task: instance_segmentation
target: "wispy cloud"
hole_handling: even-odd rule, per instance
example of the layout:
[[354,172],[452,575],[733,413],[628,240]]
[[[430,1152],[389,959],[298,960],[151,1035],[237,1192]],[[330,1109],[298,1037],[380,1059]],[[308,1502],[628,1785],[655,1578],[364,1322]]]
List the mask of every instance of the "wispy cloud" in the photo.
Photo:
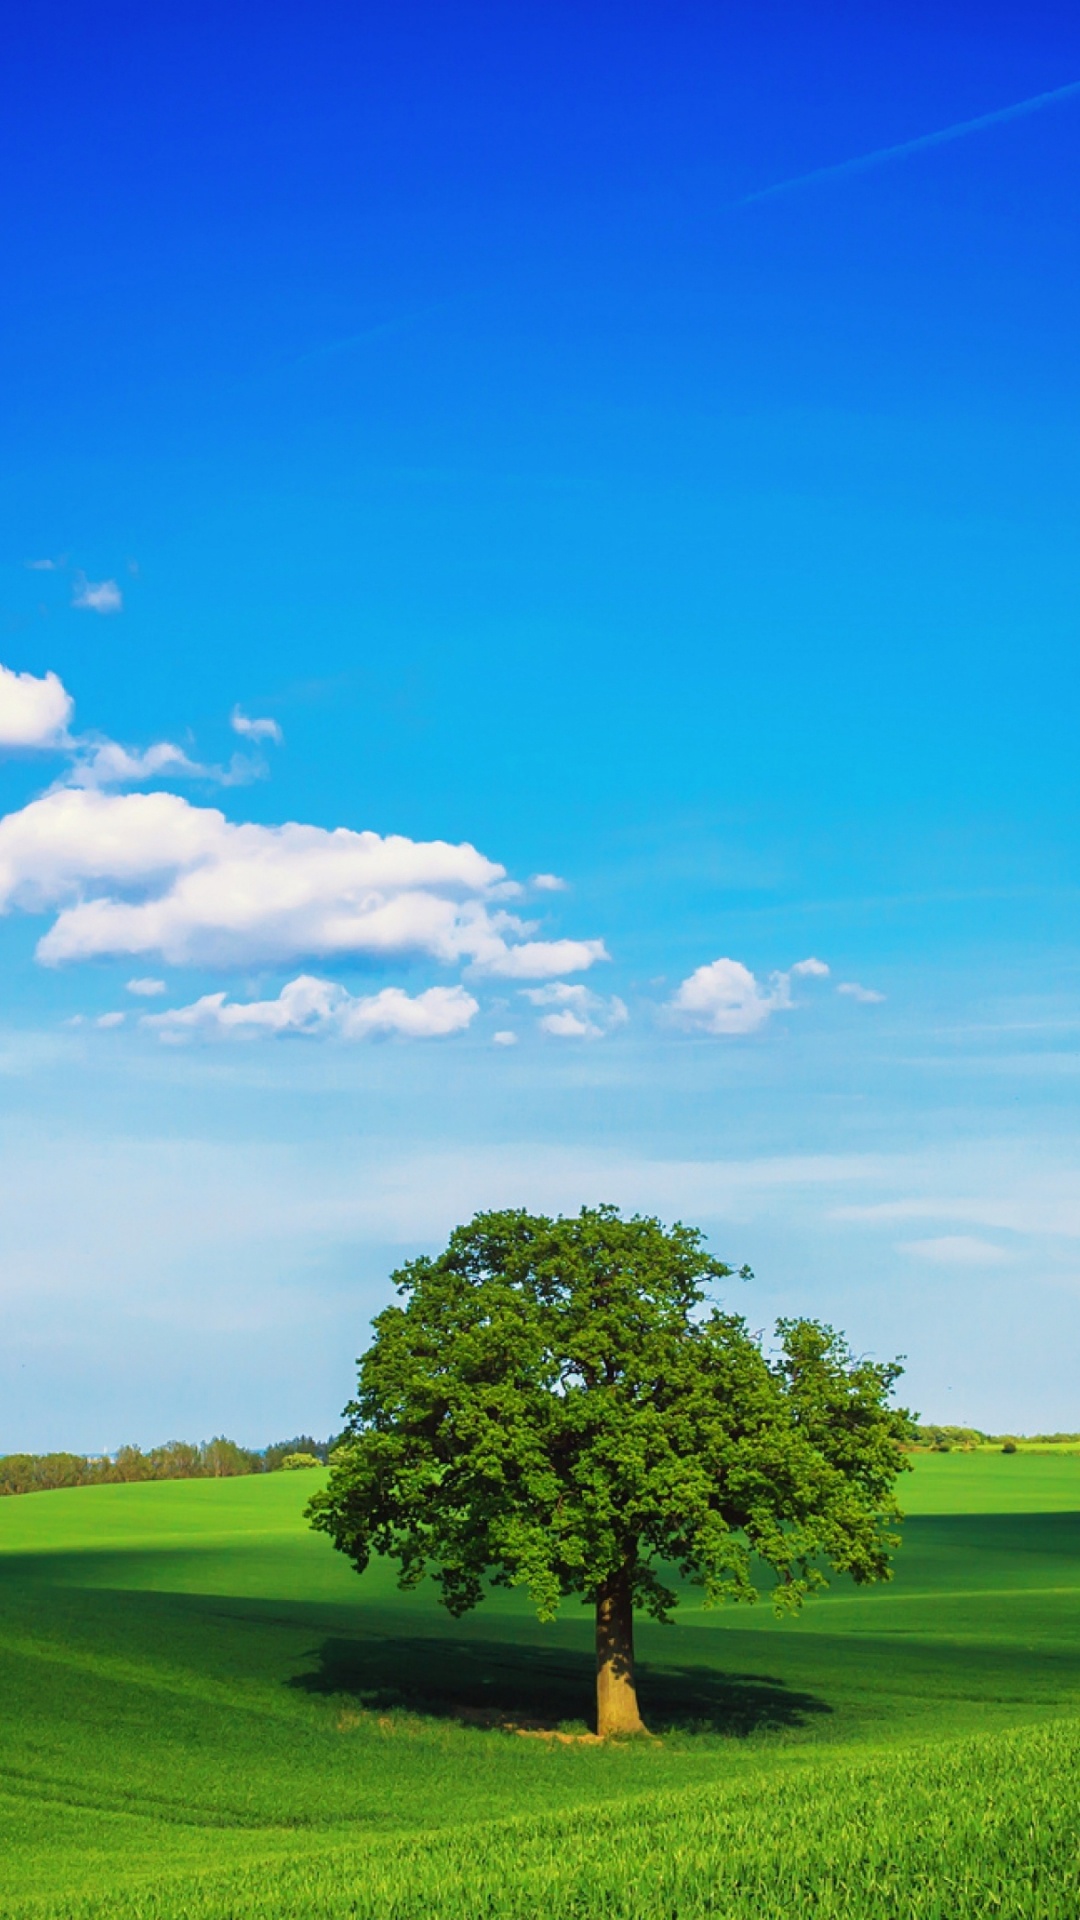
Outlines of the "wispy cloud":
[[969,1235],[946,1235],[902,1243],[900,1250],[934,1265],[969,1268],[1004,1264],[1008,1259],[1008,1253],[997,1244]]
[[852,999],[861,1004],[878,1004],[883,1002],[886,996],[878,990],[866,987],[857,982],[850,981],[838,983],[836,990],[839,995]]
[[861,172],[943,145],[994,126],[1035,113],[1046,107],[1080,95],[1080,80],[978,116],[920,136],[794,176],[746,195],[738,204],[746,206],[788,193],[799,188]]
[[183,749],[170,742],[158,742],[145,749],[133,750],[107,739],[96,741],[91,738],[80,744],[80,751],[63,783],[68,786],[88,788],[135,785],[160,777],[214,777],[214,770],[204,768],[190,759]]
[[120,612],[123,606],[123,594],[116,581],[111,579],[93,583],[83,575],[77,575],[72,600],[73,607],[93,611],[99,614],[110,614]]
[[255,741],[269,740],[279,745],[283,739],[283,734],[280,724],[271,717],[249,717],[237,706],[233,709],[230,719],[231,728],[241,737]]
[[625,1003],[617,996],[603,997],[582,985],[556,981],[542,987],[521,990],[524,998],[537,1007],[551,1009],[540,1016],[539,1025],[541,1030],[555,1037],[596,1039],[626,1022],[629,1016]]

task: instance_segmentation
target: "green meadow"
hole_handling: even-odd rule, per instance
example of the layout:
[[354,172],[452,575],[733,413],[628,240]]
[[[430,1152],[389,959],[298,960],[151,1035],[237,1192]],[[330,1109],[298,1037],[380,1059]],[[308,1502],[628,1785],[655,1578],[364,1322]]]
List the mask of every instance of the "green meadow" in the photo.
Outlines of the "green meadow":
[[82,1488],[0,1500],[0,1913],[61,1920],[264,1920],[292,1917],[637,1916],[912,1916],[948,1920],[986,1914],[1074,1920],[1080,1901],[1080,1459],[1072,1454],[921,1454],[902,1491],[909,1517],[893,1583],[864,1593],[838,1582],[796,1620],[778,1623],[767,1606],[706,1612],[691,1589],[673,1627],[640,1627],[641,1699],[656,1739],[599,1746],[582,1739],[591,1702],[591,1619],[575,1606],[542,1628],[518,1595],[494,1594],[466,1621],[450,1622],[427,1591],[404,1597],[382,1567],[359,1578],[301,1518],[316,1472]]

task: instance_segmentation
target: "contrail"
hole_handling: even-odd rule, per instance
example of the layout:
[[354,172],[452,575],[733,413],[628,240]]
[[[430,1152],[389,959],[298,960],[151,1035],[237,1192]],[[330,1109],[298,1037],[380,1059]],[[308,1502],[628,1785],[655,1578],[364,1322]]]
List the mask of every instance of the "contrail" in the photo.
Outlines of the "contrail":
[[1046,106],[1080,94],[1080,80],[980,116],[916,138],[802,174],[751,193],[737,203],[743,207],[813,183],[869,169],[896,159],[949,142],[998,124],[1036,112]]

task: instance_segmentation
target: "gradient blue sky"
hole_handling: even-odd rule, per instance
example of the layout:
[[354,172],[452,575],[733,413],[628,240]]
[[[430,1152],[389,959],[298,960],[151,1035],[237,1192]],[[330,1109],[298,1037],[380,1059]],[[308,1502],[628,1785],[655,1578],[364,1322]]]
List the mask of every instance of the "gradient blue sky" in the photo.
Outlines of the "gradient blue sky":
[[[1047,5],[403,5],[386,9],[36,5],[11,25],[0,84],[4,254],[0,663],[18,674],[57,674],[76,704],[66,741],[0,754],[0,831],[21,860],[0,925],[0,1447],[100,1446],[225,1430],[249,1441],[334,1425],[390,1267],[483,1203],[569,1207],[602,1199],[703,1224],[718,1252],[758,1274],[731,1294],[756,1326],[805,1310],[844,1325],[859,1350],[908,1355],[908,1397],[929,1416],[1005,1428],[1080,1427],[1080,1183],[1077,832],[1079,94],[868,166],[842,166],[1080,81],[1080,23],[1071,7]],[[520,974],[407,936],[378,955],[309,933],[152,953],[36,945],[76,903],[157,900],[167,879],[63,872],[50,902],[36,898],[26,809],[57,782],[128,826],[125,794],[174,792],[184,819],[338,827],[473,845],[517,881],[555,873],[568,885],[477,905],[538,923],[506,945],[602,940],[611,959]],[[210,994],[269,1004],[300,975],[332,983],[305,1033],[139,1024]],[[462,1030],[441,1037],[349,1036],[388,987],[416,998],[439,986]],[[241,751],[259,777],[112,778],[100,742],[139,751],[166,740],[211,770]],[[738,961],[759,983],[727,1014],[679,985],[716,960]],[[234,734],[234,707],[280,725],[281,745]],[[556,984],[584,990],[539,1005],[524,995]],[[544,1030],[567,1011],[595,1034]],[[141,976],[165,982],[153,1000],[126,991]]]

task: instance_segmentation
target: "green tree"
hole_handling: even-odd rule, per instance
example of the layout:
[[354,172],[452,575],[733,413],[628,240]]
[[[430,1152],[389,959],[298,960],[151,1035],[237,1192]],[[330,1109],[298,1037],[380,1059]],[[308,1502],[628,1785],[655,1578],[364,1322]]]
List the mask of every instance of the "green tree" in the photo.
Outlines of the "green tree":
[[260,1456],[223,1436],[218,1436],[204,1444],[200,1451],[201,1473],[209,1477],[228,1477],[244,1475],[263,1470]]
[[821,1562],[861,1583],[887,1578],[909,1417],[889,1404],[899,1367],[854,1359],[841,1337],[811,1321],[781,1322],[777,1357],[768,1358],[741,1318],[706,1302],[706,1288],[733,1271],[709,1255],[697,1230],[599,1208],[552,1220],[518,1211],[482,1214],[453,1233],[444,1254],[411,1262],[394,1276],[402,1301],[378,1315],[327,1487],[309,1502],[308,1516],[363,1572],[373,1552],[397,1559],[405,1589],[432,1573],[448,1611],[459,1616],[482,1599],[485,1582],[526,1588],[541,1619],[552,1619],[562,1596],[579,1595],[596,1610],[597,1728],[602,1735],[642,1731],[634,1679],[634,1608],[667,1620],[678,1600],[674,1576],[703,1584],[707,1602],[756,1599],[755,1557],[774,1572],[776,1604],[791,1609],[825,1580]]

